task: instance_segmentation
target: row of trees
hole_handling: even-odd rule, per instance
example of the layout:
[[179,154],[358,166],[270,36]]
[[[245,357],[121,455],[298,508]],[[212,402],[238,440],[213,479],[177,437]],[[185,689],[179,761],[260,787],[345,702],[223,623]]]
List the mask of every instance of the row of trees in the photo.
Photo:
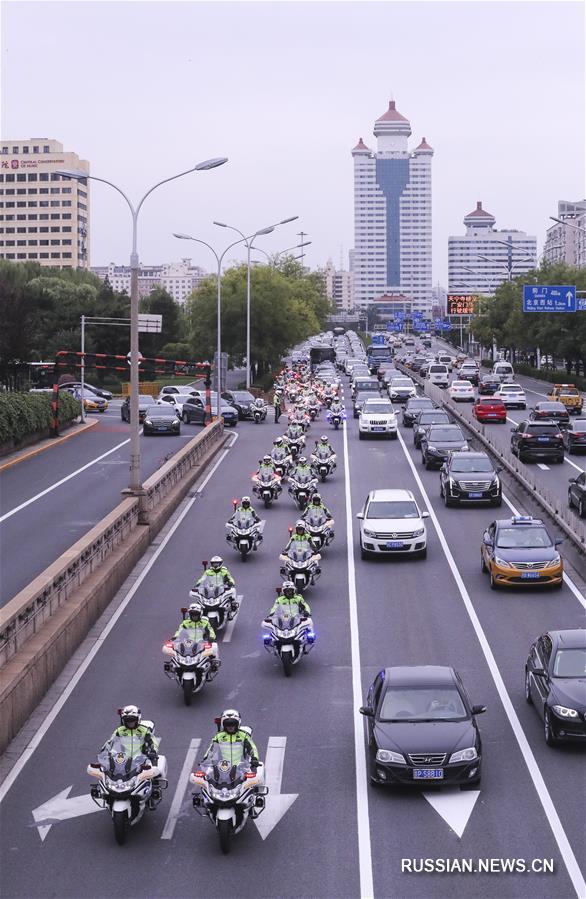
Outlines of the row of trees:
[[538,346],[541,352],[562,360],[573,366],[577,374],[586,370],[586,312],[566,313],[523,313],[523,284],[559,285],[576,285],[577,290],[586,291],[586,269],[572,267],[561,263],[553,265],[544,265],[500,286],[492,297],[479,297],[478,313],[471,323],[471,332],[482,345],[490,348],[494,339],[499,347],[506,347],[513,362],[517,361],[520,353],[526,356],[534,355]]
[[[127,294],[113,291],[108,281],[103,282],[92,273],[82,270],[45,268],[36,263],[0,261],[0,379],[7,384],[7,373],[15,363],[51,360],[58,349],[77,350],[80,346],[80,315],[129,318],[130,300]],[[329,311],[323,276],[319,273],[309,273],[289,258],[278,265],[255,267],[252,272],[252,307],[251,360],[259,376],[274,367],[289,346],[320,330]],[[140,351],[146,356],[201,360],[213,358],[216,339],[216,278],[208,276],[182,307],[163,289],[157,288],[141,301],[140,311],[162,315],[162,334],[140,334]],[[238,266],[228,270],[222,278],[222,344],[234,364],[241,364],[245,354],[246,315],[246,266]],[[86,351],[125,355],[129,347],[129,332],[127,328],[93,325],[86,329]]]

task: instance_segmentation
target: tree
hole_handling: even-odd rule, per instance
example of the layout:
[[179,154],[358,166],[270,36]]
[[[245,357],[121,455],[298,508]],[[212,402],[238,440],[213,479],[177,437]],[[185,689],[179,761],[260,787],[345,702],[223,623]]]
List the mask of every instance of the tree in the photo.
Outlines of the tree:
[[183,309],[164,288],[154,288],[147,297],[143,298],[140,304],[140,313],[146,313],[162,315],[162,331],[158,333],[141,333],[140,338],[140,346],[142,354],[149,357],[156,356],[162,353],[162,348],[167,344],[180,341],[186,337]]

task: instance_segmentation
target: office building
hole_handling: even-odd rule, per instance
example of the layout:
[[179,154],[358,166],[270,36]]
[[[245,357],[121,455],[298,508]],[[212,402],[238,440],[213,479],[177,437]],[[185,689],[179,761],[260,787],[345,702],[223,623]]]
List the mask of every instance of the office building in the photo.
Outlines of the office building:
[[17,139],[0,142],[0,258],[16,261],[34,261],[46,266],[65,268],[89,268],[89,187],[76,179],[63,179],[54,172],[58,170],[71,170],[89,173],[89,163],[72,152],[64,152],[62,143],[46,138],[34,138],[27,140]]
[[[184,258],[180,262],[151,266],[140,266],[138,280],[139,296],[146,297],[156,288],[164,288],[177,302],[184,303],[189,295],[197,288],[206,274],[202,268],[192,265],[191,258]],[[110,262],[109,266],[95,266],[90,270],[103,280],[107,278],[113,290],[130,294],[131,271],[129,266],[120,266]]]
[[432,272],[431,195],[431,164],[434,151],[424,138],[413,151],[408,149],[408,140],[411,134],[411,124],[396,108],[395,101],[390,101],[388,110],[374,123],[374,135],[377,141],[377,150],[371,150],[361,138],[352,151],[354,166],[354,190],[355,236],[353,259],[355,304],[360,308],[375,302],[384,295],[404,295],[411,301],[415,311],[429,312],[431,308]]
[[346,312],[354,307],[353,284],[353,276],[352,272],[343,270],[336,270],[333,265],[331,258],[328,261],[324,270],[327,297],[331,300],[337,312]]
[[571,266],[582,267],[586,266],[586,200],[574,202],[560,200],[558,206],[556,218],[568,224],[554,223],[547,229],[543,255],[544,262],[549,263],[563,262]]
[[492,214],[483,209],[482,202],[478,201],[475,209],[464,217],[465,235],[448,237],[448,294],[461,294],[492,295],[497,287],[503,282],[520,275],[536,267],[536,238],[518,230],[509,229],[495,230],[496,219]]

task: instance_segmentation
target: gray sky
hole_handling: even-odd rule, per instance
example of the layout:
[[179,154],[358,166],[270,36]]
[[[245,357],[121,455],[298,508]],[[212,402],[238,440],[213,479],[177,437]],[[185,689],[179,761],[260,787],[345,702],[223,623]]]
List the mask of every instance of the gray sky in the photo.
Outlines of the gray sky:
[[[497,220],[497,228],[514,227],[537,235],[539,252],[558,199],[584,198],[584,5],[580,2],[300,2],[28,2],[2,2],[2,133],[4,138],[52,137],[91,162],[91,172],[116,182],[136,199],[152,184],[210,156],[227,155],[230,163],[212,172],[191,175],[162,188],[145,203],[139,226],[140,261],[155,264],[189,256],[208,270],[214,266],[207,249],[173,239],[171,231],[186,231],[223,249],[228,233],[210,224],[216,218],[249,232],[296,213],[300,220],[263,239],[262,246],[271,252],[294,244],[301,229],[309,233],[308,263],[315,267],[331,256],[337,266],[353,243],[353,175],[350,151],[360,135],[373,148],[372,126],[393,96],[400,112],[411,120],[413,147],[425,136],[433,148],[433,280],[447,283],[447,236],[464,232],[462,220],[480,198]],[[128,263],[131,217],[122,202],[109,187],[92,184],[91,264]]]

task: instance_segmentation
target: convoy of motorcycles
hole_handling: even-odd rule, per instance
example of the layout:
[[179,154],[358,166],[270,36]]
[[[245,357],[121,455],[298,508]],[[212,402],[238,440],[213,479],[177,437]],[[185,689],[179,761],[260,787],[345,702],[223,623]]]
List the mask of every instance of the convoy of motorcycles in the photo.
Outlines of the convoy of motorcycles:
[[[334,522],[316,494],[318,481],[324,482],[336,470],[336,456],[325,437],[317,441],[308,463],[303,455],[307,432],[325,408],[328,420],[336,430],[345,418],[338,388],[312,377],[308,364],[296,363],[282,371],[278,383],[290,408],[286,432],[274,441],[272,450],[259,460],[259,469],[252,477],[252,490],[267,510],[281,496],[284,481],[288,481],[288,493],[302,516],[289,531],[290,539],[279,557],[283,588],[277,589],[278,600],[263,622],[262,642],[266,650],[280,661],[285,677],[313,649],[317,637],[303,594],[321,576],[321,554],[334,538]],[[181,687],[185,704],[190,706],[194,695],[217,676],[221,665],[215,635],[237,616],[239,608],[235,585],[223,565],[212,572],[206,560],[203,574],[189,592],[191,607],[180,609],[183,619],[175,635],[164,643],[164,673]],[[167,763],[164,755],[149,756],[137,751],[130,738],[113,736],[86,771],[98,781],[91,788],[91,798],[101,807],[110,810],[116,842],[123,844],[130,828],[140,820],[146,809],[154,810],[162,799],[162,792],[167,786]],[[268,788],[264,784],[264,766],[259,762],[254,765],[244,753],[235,758],[232,743],[228,758],[222,745],[215,742],[189,780],[197,788],[193,796],[194,809],[215,824],[222,852],[228,853],[233,836],[263,812]],[[249,554],[261,548],[265,523],[252,509],[247,496],[240,503],[233,499],[234,511],[226,525],[226,540],[245,563]],[[266,419],[266,405],[261,402],[252,406],[252,417],[257,424]],[[142,721],[142,728],[154,735],[154,722]],[[251,735],[252,731],[244,725],[239,729]]]

